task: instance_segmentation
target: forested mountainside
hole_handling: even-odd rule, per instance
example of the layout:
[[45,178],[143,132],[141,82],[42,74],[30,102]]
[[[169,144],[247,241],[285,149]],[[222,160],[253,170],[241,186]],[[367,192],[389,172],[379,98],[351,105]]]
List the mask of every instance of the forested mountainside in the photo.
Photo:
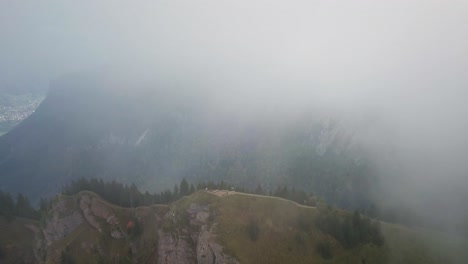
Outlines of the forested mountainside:
[[[34,113],[12,131],[0,138],[0,168],[3,190],[24,192],[34,200],[54,193],[73,179],[94,177],[126,183],[134,182],[139,187],[151,192],[170,188],[184,177],[193,182],[223,180],[239,186],[253,188],[259,184],[266,190],[271,190],[283,184],[317,194],[332,204],[347,208],[370,208],[375,193],[379,193],[378,176],[359,147],[353,140],[353,133],[345,128],[338,120],[316,115],[312,112],[305,112],[290,119],[280,113],[274,118],[248,118],[251,113],[247,110],[240,114],[215,105],[214,99],[206,97],[203,90],[182,88],[178,84],[134,82],[117,81],[107,76],[86,76],[78,75],[65,77],[54,82],[47,97]],[[257,110],[254,115],[261,115],[262,110]]]

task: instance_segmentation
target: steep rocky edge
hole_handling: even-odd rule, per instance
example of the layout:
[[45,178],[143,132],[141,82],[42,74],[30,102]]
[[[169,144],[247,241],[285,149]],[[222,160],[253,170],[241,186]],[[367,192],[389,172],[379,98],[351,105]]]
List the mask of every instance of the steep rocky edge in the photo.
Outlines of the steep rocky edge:
[[93,193],[87,192],[82,192],[74,196],[57,196],[39,232],[36,232],[36,243],[34,249],[38,263],[56,263],[64,259],[69,258],[81,263],[103,262],[146,263],[239,263],[235,258],[223,253],[223,247],[217,242],[215,233],[216,225],[208,221],[212,212],[209,205],[192,203],[185,209],[174,204],[172,207],[164,206],[141,207],[136,209],[122,208],[109,204]]

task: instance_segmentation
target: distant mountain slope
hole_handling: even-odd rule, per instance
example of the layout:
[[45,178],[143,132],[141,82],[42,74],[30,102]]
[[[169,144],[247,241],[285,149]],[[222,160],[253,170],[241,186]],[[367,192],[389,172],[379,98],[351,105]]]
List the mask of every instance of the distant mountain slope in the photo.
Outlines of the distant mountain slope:
[[[3,236],[0,240],[0,248],[4,250],[2,260],[12,264],[20,252],[29,252],[25,257],[34,257],[38,263],[211,263],[407,263],[466,263],[468,240],[424,229],[412,229],[381,223],[385,241],[381,246],[368,242],[348,246],[320,226],[318,220],[330,213],[330,209],[301,206],[291,201],[270,197],[237,193],[219,196],[203,191],[184,197],[170,205],[133,208],[122,208],[108,203],[93,193],[84,191],[73,196],[57,196],[41,223],[17,219],[12,222],[0,221],[0,230],[24,229],[14,242]],[[336,211],[336,222],[356,217],[345,211]],[[355,233],[359,229],[349,229]]]
[[260,110],[243,109],[240,105],[237,109],[217,105],[215,92],[201,89],[189,89],[177,84],[159,83],[131,82],[111,76],[76,75],[63,78],[53,83],[50,92],[37,111],[8,134],[0,137],[0,166],[1,188],[11,191],[21,191],[34,199],[54,193],[64,184],[79,177],[94,177],[126,183],[135,182],[139,187],[152,191],[170,188],[184,177],[196,183],[201,180],[226,181],[237,185],[253,188],[258,184],[268,191],[282,185],[294,186],[320,195],[331,203],[346,207],[368,207],[371,202],[372,191],[377,192],[377,177],[353,140],[351,131],[347,131],[338,120],[320,117],[309,112],[288,117],[279,111],[265,114]]

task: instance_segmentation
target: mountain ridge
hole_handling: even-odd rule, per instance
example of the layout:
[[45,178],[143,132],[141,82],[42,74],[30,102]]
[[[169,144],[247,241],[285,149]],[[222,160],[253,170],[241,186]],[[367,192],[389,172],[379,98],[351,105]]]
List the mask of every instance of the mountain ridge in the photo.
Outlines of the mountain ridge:
[[[212,108],[213,102],[197,89],[168,89],[175,85],[160,84],[160,89],[150,85],[103,79],[95,76],[86,78],[81,75],[73,78],[64,78],[54,83],[48,96],[32,115],[9,133],[0,138],[0,168],[3,190],[26,193],[34,200],[55,193],[71,180],[83,177],[118,181],[128,184],[133,182],[143,189],[152,192],[170,188],[184,177],[194,182],[223,180],[241,186],[252,188],[259,184],[270,190],[282,184],[303,188],[308,192],[316,192],[331,203],[346,207],[367,207],[371,202],[371,185],[375,185],[377,176],[366,163],[364,155],[358,153],[352,142],[351,134],[340,128],[339,123],[325,119],[318,119],[306,113],[296,118],[256,119],[248,116],[256,113],[236,113]],[[30,182],[34,182],[35,188],[31,188]]]
[[[86,191],[70,196],[57,195],[40,222],[17,219],[8,222],[0,220],[0,230],[22,229],[22,235],[15,238],[4,236],[0,239],[1,257],[8,262],[31,259],[38,263],[218,263],[284,263],[292,261],[296,263],[363,263],[460,263],[464,263],[468,256],[463,249],[468,244],[467,240],[429,230],[409,228],[382,222],[382,231],[385,238],[384,244],[380,246],[365,242],[348,247],[320,227],[318,220],[335,211],[323,207],[304,207],[287,200],[257,195],[251,195],[220,190],[216,191],[200,191],[185,197],[169,205],[154,205],[135,208],[124,208],[110,204],[92,192]],[[337,210],[337,216],[340,221],[353,216],[350,212]],[[17,252],[30,252],[21,255]]]

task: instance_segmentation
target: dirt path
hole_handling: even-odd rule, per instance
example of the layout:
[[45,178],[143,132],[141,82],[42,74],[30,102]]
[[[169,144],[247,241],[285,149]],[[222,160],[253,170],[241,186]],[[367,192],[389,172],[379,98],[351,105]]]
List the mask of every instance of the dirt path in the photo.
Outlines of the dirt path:
[[314,206],[309,206],[300,204],[294,201],[282,198],[281,197],[269,196],[255,194],[243,193],[234,191],[224,190],[216,190],[210,191],[212,190],[207,190],[205,191],[209,193],[215,195],[219,197],[223,197],[231,195],[241,195],[254,197],[258,197],[272,199],[280,200],[292,203],[296,205],[297,206],[305,208],[317,208]]
[[230,195],[236,194],[236,192],[235,191],[223,190],[214,190],[212,191],[210,190],[205,191],[207,192],[214,195],[221,197],[227,196]]

